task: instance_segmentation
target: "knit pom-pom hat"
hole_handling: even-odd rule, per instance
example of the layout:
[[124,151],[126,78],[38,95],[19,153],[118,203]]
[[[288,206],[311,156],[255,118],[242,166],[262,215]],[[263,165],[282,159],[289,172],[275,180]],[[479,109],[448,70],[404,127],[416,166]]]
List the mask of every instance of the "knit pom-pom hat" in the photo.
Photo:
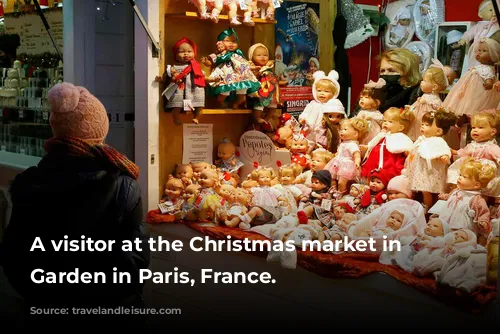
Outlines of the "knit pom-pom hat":
[[61,83],[56,85],[49,91],[48,95],[50,106],[50,117],[49,121],[54,137],[58,138],[67,137],[72,137],[81,139],[100,144],[104,142],[109,130],[109,120],[105,108],[102,103],[85,88],[68,83]]

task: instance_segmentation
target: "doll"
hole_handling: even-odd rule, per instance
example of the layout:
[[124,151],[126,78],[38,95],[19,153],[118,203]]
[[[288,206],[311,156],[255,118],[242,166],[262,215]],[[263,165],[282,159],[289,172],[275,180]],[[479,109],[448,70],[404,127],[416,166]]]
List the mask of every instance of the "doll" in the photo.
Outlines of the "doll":
[[480,163],[482,162],[471,157],[465,160],[460,168],[460,175],[457,181],[457,188],[452,192],[443,206],[437,210],[440,217],[448,221],[452,229],[459,229],[466,228],[472,230],[477,234],[479,243],[484,246],[486,242],[488,235],[491,230],[490,214],[486,200],[481,195],[481,189],[485,188],[495,175],[495,169],[490,165]]
[[360,109],[356,116],[356,117],[369,121],[369,132],[360,140],[360,144],[366,145],[372,139],[381,131],[382,124],[384,119],[382,114],[378,109],[385,100],[385,93],[386,95],[385,86],[386,84],[384,79],[380,78],[376,83],[372,81],[364,85],[364,89],[360,92],[359,103]]
[[165,183],[164,196],[160,202],[159,207],[163,215],[164,214],[172,214],[174,215],[180,212],[183,203],[183,199],[182,195],[185,188],[185,186],[181,179],[173,177],[173,175],[169,175],[166,184]]
[[329,190],[331,182],[331,174],[326,170],[320,170],[315,172],[314,172],[311,178],[311,192],[307,201],[302,207],[302,209],[296,214],[299,216],[305,216],[309,219],[319,220],[322,226],[329,228],[331,223],[334,219],[334,216],[328,208],[323,207],[323,200],[330,200]]
[[325,169],[326,164],[332,159],[334,155],[330,152],[323,149],[316,149],[312,154],[310,166],[310,169],[303,172],[294,180],[294,184],[300,188],[304,195],[308,196],[311,190],[311,184],[312,186],[311,178],[314,172],[319,171]]
[[[498,174],[498,168],[500,164],[500,148],[495,139],[497,132],[497,117],[491,113],[485,112],[480,112],[473,115],[471,121],[472,128],[471,133],[472,142],[468,144],[463,148],[457,151],[452,150],[453,155],[458,156],[458,160],[452,163],[448,170],[447,178],[447,182],[453,185],[456,185],[459,175],[460,167],[467,157],[472,157],[479,160],[484,164],[488,164],[495,168]],[[490,195],[494,195],[489,186],[484,190],[483,194]]]
[[339,108],[343,109],[342,103],[337,98],[340,91],[340,86],[337,80],[338,80],[339,76],[337,72],[333,70],[326,76],[323,71],[318,71],[314,73],[314,79],[315,79],[312,90],[314,100],[309,103],[301,114],[300,114],[298,119],[300,124],[302,125],[307,139],[315,142],[318,135],[321,135],[320,130],[322,122],[325,106],[327,102],[331,101],[332,104],[336,104]]
[[430,0],[425,0],[420,3],[419,8],[420,18],[419,22],[420,28],[422,31],[422,37],[426,40],[434,29],[435,29],[436,23],[431,12],[432,7],[430,3]]
[[302,133],[296,133],[287,144],[287,149],[289,150],[291,157],[291,162],[296,163],[300,161],[301,157],[305,158],[307,162],[307,165],[309,165],[310,157],[308,153],[309,149],[309,142]]
[[341,144],[339,145],[337,155],[333,159],[329,161],[325,168],[331,172],[333,179],[337,180],[337,192],[334,197],[339,200],[347,190],[347,183],[353,180],[359,175],[359,171],[361,164],[361,153],[359,147],[358,140],[362,138],[368,132],[369,126],[368,120],[354,118],[352,119],[344,119],[341,123],[341,127],[340,134]]
[[265,4],[264,5],[265,10],[266,8],[266,14],[265,18],[271,21],[275,19],[275,11],[278,6],[282,3],[283,3],[283,0],[253,0],[251,1],[252,9],[252,13],[253,17],[258,18],[260,18],[260,10],[259,3]]
[[184,201],[183,202],[181,210],[182,210],[182,219],[188,221],[194,221],[198,219],[198,212],[195,206],[195,202],[198,197],[200,193],[201,186],[197,184],[190,184],[185,188],[183,196]]
[[409,43],[410,35],[412,32],[411,12],[408,8],[404,7],[397,13],[391,25],[389,36],[389,43],[394,46],[398,48],[403,48],[408,41]]
[[355,211],[360,203],[362,195],[368,190],[367,186],[357,183],[355,183],[350,186],[349,194],[344,196],[340,199],[335,202],[339,204],[343,203],[347,204],[353,211]]
[[[266,123],[268,124],[272,116],[276,115],[276,110],[279,103],[279,81],[273,72],[274,65],[274,61],[269,59],[269,51],[267,47],[261,43],[258,43],[251,46],[248,53],[248,59],[250,60],[251,68],[254,74],[259,81],[261,86],[258,92],[258,97],[253,99],[253,113],[254,121],[259,124]],[[264,113],[264,109],[268,110]]]
[[478,15],[481,20],[474,25],[462,35],[462,37],[459,42],[460,45],[466,45],[473,41],[473,43],[469,49],[468,58],[468,69],[480,64],[476,58],[475,49],[482,37],[489,37],[499,30],[499,27],[496,16],[494,12],[494,8],[491,0],[483,0],[478,7]]
[[404,174],[393,177],[389,182],[387,186],[387,190],[388,202],[399,198],[413,199],[413,192],[410,187],[409,178]]
[[417,140],[420,135],[422,116],[428,112],[437,110],[441,107],[442,102],[439,96],[439,93],[448,87],[448,80],[443,69],[443,67],[437,60],[433,60],[434,64],[424,73],[423,78],[420,84],[421,89],[424,94],[420,97],[418,99],[410,108],[416,118],[412,123],[407,132],[408,137],[413,141]]
[[480,64],[476,65],[468,70],[452,88],[443,103],[443,107],[459,116],[465,115],[470,118],[474,112],[498,107],[500,100],[500,92],[492,89],[496,79],[496,72],[493,65],[500,59],[500,43],[490,38],[481,38],[475,49],[476,58]]
[[[409,137],[404,134],[414,119],[413,113],[407,109],[391,108],[384,113],[384,122],[382,126],[382,131],[368,143],[361,169],[361,176],[366,178],[374,169],[382,169],[389,170],[395,176],[401,174],[406,158],[406,153],[412,149],[413,143]],[[363,151],[366,148],[361,147]]]
[[223,205],[223,201],[222,197],[217,194],[215,190],[219,185],[219,177],[217,171],[213,168],[205,168],[201,173],[198,181],[200,186],[200,193],[195,202],[195,206],[199,212],[199,220],[215,220],[216,216],[215,214],[217,209]]
[[215,191],[222,199],[222,204],[226,203],[231,195],[231,193],[236,189],[231,184],[225,183],[220,183],[216,186]]
[[176,62],[176,65],[168,65],[163,78],[157,77],[155,81],[161,81],[171,77],[171,81],[164,94],[167,98],[166,109],[172,109],[173,122],[177,125],[182,125],[180,118],[181,111],[189,109],[194,112],[193,123],[198,124],[202,111],[205,106],[205,75],[201,68],[200,63],[196,60],[197,56],[197,47],[195,43],[186,38],[182,38],[173,45],[173,56]]
[[182,180],[182,181],[186,187],[191,184],[193,183],[193,175],[194,175],[193,171],[193,167],[189,164],[177,164],[175,167],[174,176],[177,178]]
[[346,118],[344,107],[336,103],[330,103],[330,101],[326,103],[323,113],[323,116],[319,130],[317,131],[316,144],[318,148],[322,148],[327,150],[333,153],[337,153],[338,146],[340,143],[340,134],[339,136],[340,127],[339,125],[341,120]]
[[[238,26],[242,24],[249,26],[253,26],[256,24],[252,20],[252,11],[253,9],[251,5],[251,0],[223,0],[223,4],[228,10],[228,15],[230,22],[230,26]],[[238,9],[244,10],[244,18],[242,22],[239,21],[237,15]]]
[[425,113],[422,118],[421,135],[414,144],[413,148],[406,162],[406,168],[411,188],[413,192],[422,192],[423,198],[423,205],[426,210],[432,207],[434,203],[434,194],[439,194],[445,191],[447,169],[451,158],[451,151],[447,143],[442,138],[456,122],[456,116],[440,108],[439,110]]
[[380,170],[373,170],[369,175],[369,184],[368,182],[369,189],[362,195],[359,207],[358,217],[369,214],[375,209],[386,202],[387,198],[386,189],[388,182],[395,176],[390,170],[382,169]]
[[252,222],[255,218],[263,215],[263,210],[257,206],[252,206],[252,194],[248,191],[241,188],[237,188],[232,191],[230,196],[228,199],[228,206],[224,215],[223,216],[225,225],[229,227],[238,227],[242,229],[246,230],[250,228]]
[[404,222],[409,219],[410,214],[403,210],[399,209],[400,210],[393,210],[390,214],[385,221],[384,225],[380,226],[376,226],[360,232],[355,236],[360,237],[380,237],[384,235],[388,235],[398,230],[403,226]]
[[218,35],[217,42],[223,42],[227,51],[217,56],[212,54],[208,57],[202,57],[203,64],[209,67],[214,67],[214,72],[218,67],[218,71],[222,71],[224,80],[215,87],[209,86],[209,93],[214,96],[218,96],[218,101],[222,104],[232,91],[236,92],[236,98],[232,108],[237,109],[245,103],[245,98],[247,94],[255,94],[260,88],[260,83],[250,69],[250,64],[245,58],[243,53],[238,47],[238,36],[233,28],[228,28]]
[[218,155],[217,153],[219,159],[215,162],[217,168],[219,168],[222,172],[226,172],[230,174],[237,174],[239,170],[244,164],[240,161],[236,155],[236,148],[234,144],[228,139],[224,138],[218,146]]
[[318,239],[321,243],[325,240],[329,240],[335,242],[340,241],[344,241],[347,236],[347,232],[351,226],[353,226],[357,221],[357,217],[352,213],[348,212],[343,214],[342,219],[334,221],[330,228],[322,231],[323,232],[318,233]]
[[272,137],[273,142],[274,142],[277,149],[281,149],[286,148],[288,141],[292,139],[294,134],[300,132],[300,125],[295,117],[294,117],[288,113],[284,113],[279,116],[278,121],[278,128]]
[[287,201],[291,206],[291,213],[297,213],[297,203],[308,198],[303,195],[301,190],[296,186],[293,183],[302,170],[298,165],[290,164],[279,167],[278,173],[279,181],[280,183],[272,187],[278,190]]
[[211,168],[215,169],[216,167],[207,162],[199,162],[193,163],[195,162],[191,162],[188,164],[192,167],[193,173],[193,178],[192,176],[193,182],[198,183],[202,171],[203,171],[207,169],[211,169]]

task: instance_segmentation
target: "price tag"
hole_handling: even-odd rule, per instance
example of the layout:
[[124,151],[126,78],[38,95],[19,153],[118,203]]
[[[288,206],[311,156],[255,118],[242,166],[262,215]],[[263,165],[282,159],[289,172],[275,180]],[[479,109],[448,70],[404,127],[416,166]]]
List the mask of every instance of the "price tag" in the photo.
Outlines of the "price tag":
[[2,144],[0,147],[1,152],[2,151],[6,151],[6,145]]
[[327,199],[323,199],[321,203],[321,208],[326,211],[330,211],[332,206],[332,200]]
[[45,111],[43,113],[43,120],[47,121],[49,117],[49,113]]
[[21,120],[24,116],[23,110],[21,108],[19,111],[19,117]]
[[239,6],[241,10],[247,10],[248,8],[246,2],[246,0],[239,0]]
[[184,111],[190,111],[195,109],[192,107],[192,103],[190,99],[187,99],[183,101],[183,104],[184,108],[183,106]]
[[20,150],[20,154],[24,154],[22,155],[26,154],[26,152],[24,148],[21,148]]
[[280,8],[281,6],[281,1],[279,0],[272,0],[272,1],[274,8]]

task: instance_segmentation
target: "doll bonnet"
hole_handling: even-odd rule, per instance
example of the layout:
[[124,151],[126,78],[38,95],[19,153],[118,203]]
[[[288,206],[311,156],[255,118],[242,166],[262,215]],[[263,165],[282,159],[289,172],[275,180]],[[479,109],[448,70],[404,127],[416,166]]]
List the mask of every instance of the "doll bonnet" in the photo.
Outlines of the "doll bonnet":
[[327,80],[332,82],[336,89],[336,93],[335,91],[332,99],[336,99],[338,97],[340,90],[340,84],[338,83],[339,75],[337,71],[333,70],[329,72],[328,76],[322,71],[318,71],[314,72],[313,76],[314,80],[313,87],[312,91],[314,99],[317,100],[316,85],[320,80]]
[[336,98],[332,98],[324,104],[324,108],[323,112],[324,114],[333,113],[342,114],[345,119],[347,117],[344,106],[342,105],[341,101]]
[[252,60],[253,59],[253,55],[256,49],[260,47],[265,49],[268,53],[269,56],[269,51],[267,47],[263,44],[261,43],[257,43],[253,45],[249,48],[248,55],[248,60]]
[[390,191],[396,191],[404,194],[409,197],[407,198],[411,198],[413,197],[413,193],[409,185],[409,180],[407,176],[405,175],[399,175],[392,178],[387,185],[387,190]]

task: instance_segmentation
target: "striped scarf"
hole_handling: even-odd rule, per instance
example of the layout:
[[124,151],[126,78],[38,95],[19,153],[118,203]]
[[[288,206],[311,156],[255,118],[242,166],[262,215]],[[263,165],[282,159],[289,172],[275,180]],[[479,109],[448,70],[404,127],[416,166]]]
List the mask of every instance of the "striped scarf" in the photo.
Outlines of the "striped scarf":
[[139,167],[125,156],[112,147],[104,144],[97,144],[77,138],[71,137],[66,137],[62,138],[53,138],[46,141],[45,146],[46,153],[58,153],[73,156],[100,159],[112,164],[114,166],[136,180],[139,175]]

